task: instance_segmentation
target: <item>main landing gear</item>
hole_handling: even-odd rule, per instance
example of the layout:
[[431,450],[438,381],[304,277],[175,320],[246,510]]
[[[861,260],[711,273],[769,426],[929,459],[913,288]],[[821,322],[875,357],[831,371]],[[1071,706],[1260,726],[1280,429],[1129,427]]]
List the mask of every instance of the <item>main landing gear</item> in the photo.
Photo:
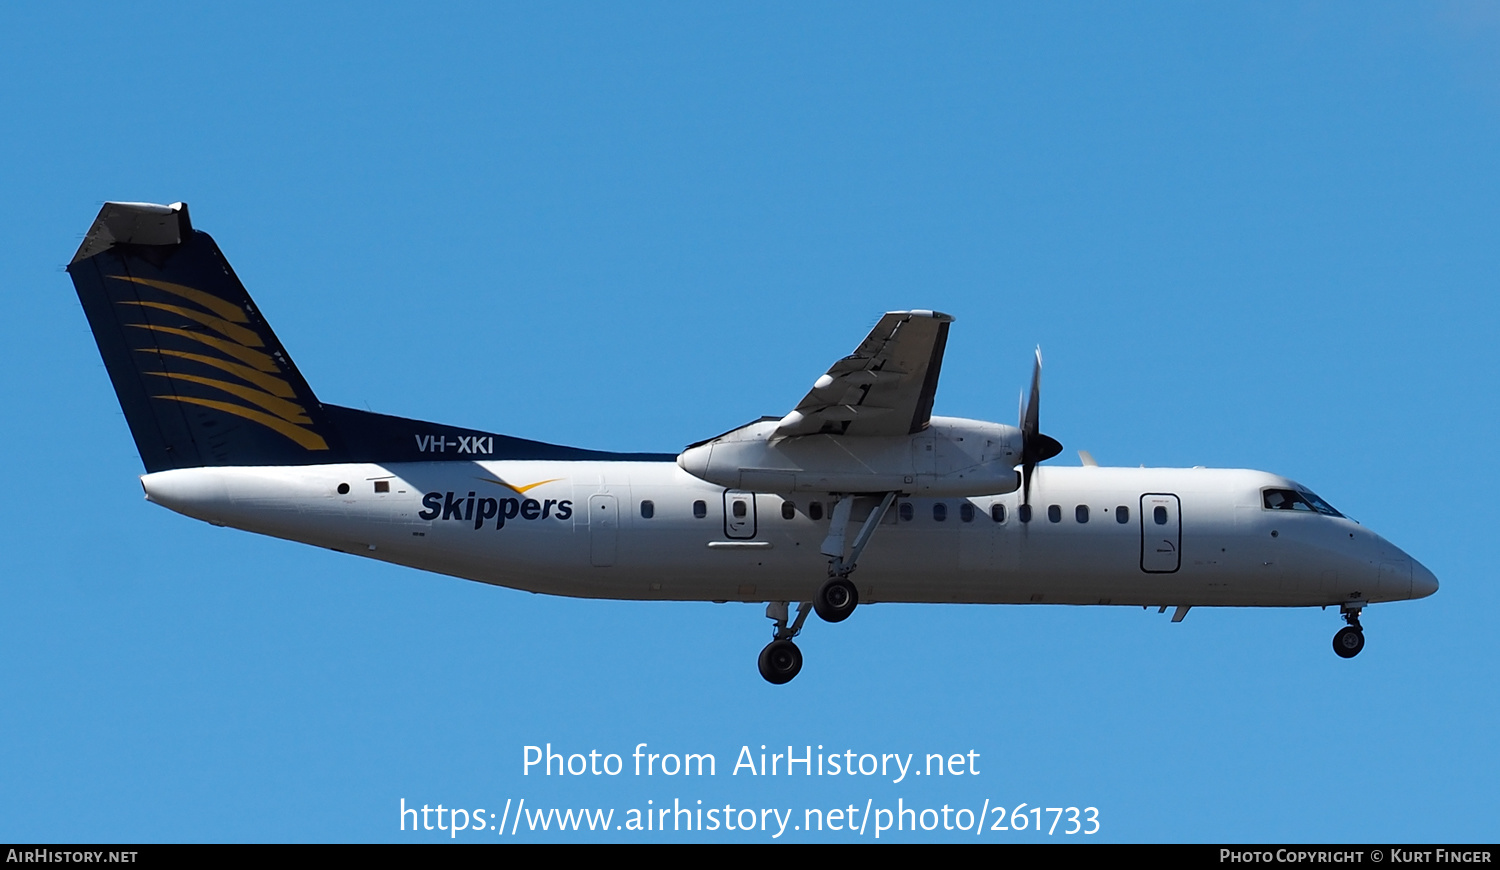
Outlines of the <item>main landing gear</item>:
[[1347,625],[1336,633],[1333,639],[1333,647],[1336,654],[1342,658],[1352,658],[1361,652],[1365,644],[1365,640],[1359,618],[1363,604],[1354,605],[1344,604],[1341,609]]
[[841,622],[849,617],[857,605],[859,600],[857,587],[845,576],[832,576],[822,585],[814,597],[813,606],[815,611],[820,618],[829,623]]
[[830,528],[820,551],[829,558],[828,579],[818,590],[811,602],[800,602],[795,621],[788,626],[788,602],[770,602],[765,615],[776,622],[774,640],[762,650],[758,662],[760,673],[768,682],[778,685],[787,683],[797,675],[802,665],[802,654],[792,639],[798,635],[810,610],[829,623],[841,622],[851,615],[859,603],[859,591],[850,578],[861,553],[895,501],[897,493],[887,491],[863,522],[846,557],[846,535],[856,496],[849,494],[840,494],[830,516]]
[[811,607],[811,602],[799,602],[796,620],[788,626],[788,602],[772,602],[767,605],[766,616],[776,622],[773,641],[764,648],[759,655],[758,664],[762,677],[774,685],[786,684],[799,673],[802,665],[802,654],[792,639],[799,634]]
[[861,553],[895,501],[897,492],[884,493],[879,504],[873,508],[860,527],[846,558],[845,553],[845,542],[847,530],[856,497],[849,494],[841,494],[832,511],[829,531],[821,547],[821,552],[829,558],[828,579],[820,588],[814,597],[813,606],[819,617],[830,623],[836,623],[848,618],[858,605],[859,597],[857,588],[850,579]]

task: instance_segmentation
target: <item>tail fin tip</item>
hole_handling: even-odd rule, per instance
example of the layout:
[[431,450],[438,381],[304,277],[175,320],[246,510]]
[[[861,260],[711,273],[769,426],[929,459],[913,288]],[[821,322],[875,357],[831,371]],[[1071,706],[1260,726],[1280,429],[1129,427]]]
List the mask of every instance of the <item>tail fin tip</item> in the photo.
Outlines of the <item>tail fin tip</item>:
[[191,236],[192,228],[186,203],[179,202],[168,205],[133,202],[105,202],[70,264],[74,264],[103,252],[117,244],[129,244],[163,246],[179,244]]

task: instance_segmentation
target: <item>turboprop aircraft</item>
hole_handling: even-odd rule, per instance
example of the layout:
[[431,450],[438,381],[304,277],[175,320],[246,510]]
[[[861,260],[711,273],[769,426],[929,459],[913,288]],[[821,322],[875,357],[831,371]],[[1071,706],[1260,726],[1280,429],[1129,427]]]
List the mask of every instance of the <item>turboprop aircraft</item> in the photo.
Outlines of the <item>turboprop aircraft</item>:
[[1180,622],[1192,606],[1338,606],[1346,625],[1333,637],[1335,653],[1350,659],[1365,646],[1359,615],[1368,604],[1430,596],[1439,584],[1426,568],[1301,485],[1278,475],[1248,470],[1102,468],[1082,451],[1083,467],[1039,467],[1063,448],[1039,428],[1040,352],[1018,426],[931,415],[952,316],[929,310],[887,312],[853,352],[834,363],[793,408],[670,453],[614,453],[561,446],[325,404],[314,395],[212,239],[192,226],[185,204],[105,203],[68,267],[147,473],[140,479],[148,500],[200,520],[495,585],[557,595],[609,599],[766,602],[774,637],[758,656],[760,673],[773,684],[787,683],[802,669],[796,643],[810,610],[832,624],[848,618],[862,601],[1153,606]]

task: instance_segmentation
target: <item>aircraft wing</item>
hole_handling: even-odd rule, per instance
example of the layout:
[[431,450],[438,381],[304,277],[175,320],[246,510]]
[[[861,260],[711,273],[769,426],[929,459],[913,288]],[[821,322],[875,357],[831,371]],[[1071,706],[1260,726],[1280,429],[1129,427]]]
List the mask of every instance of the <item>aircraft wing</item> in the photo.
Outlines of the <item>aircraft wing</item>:
[[935,311],[916,310],[886,313],[852,354],[834,363],[790,414],[783,418],[777,429],[778,435],[836,434],[855,437],[896,436],[919,432],[929,421],[952,316]]

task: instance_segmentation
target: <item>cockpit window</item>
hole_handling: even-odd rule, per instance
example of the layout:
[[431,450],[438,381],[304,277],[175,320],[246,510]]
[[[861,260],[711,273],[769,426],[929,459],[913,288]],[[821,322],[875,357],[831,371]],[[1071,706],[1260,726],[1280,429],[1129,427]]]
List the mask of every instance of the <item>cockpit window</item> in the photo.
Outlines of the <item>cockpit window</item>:
[[1269,489],[1263,492],[1263,504],[1266,509],[1314,512],[1329,516],[1342,517],[1343,515],[1315,494],[1307,490]]
[[1325,515],[1339,517],[1343,517],[1343,515],[1320,497],[1308,490],[1302,488],[1298,494],[1304,498],[1318,512]]

